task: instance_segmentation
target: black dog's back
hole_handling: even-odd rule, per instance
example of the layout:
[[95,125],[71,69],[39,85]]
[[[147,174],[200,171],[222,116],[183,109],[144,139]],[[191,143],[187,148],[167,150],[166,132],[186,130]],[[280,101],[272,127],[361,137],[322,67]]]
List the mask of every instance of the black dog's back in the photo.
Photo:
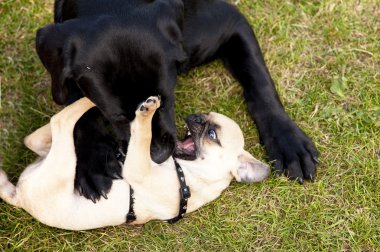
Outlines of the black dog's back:
[[[175,22],[180,22],[183,18],[183,1],[179,0],[127,0],[93,0],[89,1],[85,0],[56,0],[54,7],[54,21],[57,23],[76,18],[89,16],[112,15],[126,16],[138,13],[142,15],[147,12],[150,16],[163,15],[168,15],[168,13],[159,13],[168,7],[170,7],[171,11],[169,18],[177,21]],[[161,8],[160,5],[165,5],[165,8]]]

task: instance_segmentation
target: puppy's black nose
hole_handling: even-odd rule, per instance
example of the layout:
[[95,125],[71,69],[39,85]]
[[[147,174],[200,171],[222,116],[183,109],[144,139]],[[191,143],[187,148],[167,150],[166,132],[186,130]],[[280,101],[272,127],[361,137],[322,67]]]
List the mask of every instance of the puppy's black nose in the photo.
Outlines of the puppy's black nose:
[[205,123],[205,115],[203,114],[192,114],[188,116],[188,120],[196,123],[201,124]]

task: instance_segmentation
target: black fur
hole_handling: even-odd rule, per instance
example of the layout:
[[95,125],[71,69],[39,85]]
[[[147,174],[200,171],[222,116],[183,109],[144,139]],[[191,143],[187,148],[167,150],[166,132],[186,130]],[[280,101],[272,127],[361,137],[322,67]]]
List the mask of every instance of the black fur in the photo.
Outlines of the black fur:
[[[101,189],[106,188],[111,188],[113,178],[114,179],[122,178],[121,173],[121,168],[116,157],[120,145],[116,140],[112,127],[109,122],[105,118],[97,107],[94,107],[87,111],[77,122],[74,129],[74,140],[76,155],[78,157],[77,162],[77,167],[91,167],[91,169],[77,169],[74,184],[76,188],[78,188],[80,194],[84,195],[95,202],[99,195],[105,196],[107,192]],[[86,184],[86,186],[81,185]]]
[[[39,57],[51,75],[53,99],[59,104],[69,104],[83,95],[89,97],[98,107],[111,124],[121,147],[125,150],[129,137],[129,123],[134,117],[134,110],[139,102],[149,96],[160,94],[163,105],[154,116],[153,138],[151,150],[152,159],[159,163],[167,159],[174,151],[176,136],[174,117],[174,91],[177,74],[218,58],[222,59],[226,66],[244,88],[244,94],[248,109],[259,130],[260,138],[268,153],[269,160],[276,160],[274,166],[280,172],[285,172],[290,179],[297,179],[302,183],[303,179],[312,180],[315,175],[317,152],[311,141],[287,115],[279,99],[265,63],[256,38],[248,22],[234,6],[219,0],[55,0],[54,23],[41,28],[37,33],[36,46]],[[104,159],[110,158],[109,151],[114,148],[114,142],[102,139],[106,127],[101,127],[92,119],[83,121],[75,130],[77,135],[84,135],[75,141],[78,158],[76,186],[87,198],[97,199],[108,191],[112,182],[106,178],[107,170]],[[111,168],[110,175],[118,169]]]

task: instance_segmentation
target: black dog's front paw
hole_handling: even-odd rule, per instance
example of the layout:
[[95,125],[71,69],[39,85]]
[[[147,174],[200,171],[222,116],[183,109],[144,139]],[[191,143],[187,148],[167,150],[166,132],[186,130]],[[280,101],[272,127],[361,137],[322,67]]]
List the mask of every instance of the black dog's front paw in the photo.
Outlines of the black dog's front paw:
[[298,180],[298,182],[302,184],[304,179],[313,181],[316,173],[316,166],[318,162],[318,153],[313,143],[294,122],[290,122],[286,124],[283,124],[276,129],[272,136],[267,137],[266,139],[262,139],[270,161],[274,161],[274,167],[277,171],[277,175],[284,173],[290,180]]
[[[88,199],[91,199],[94,203],[102,197],[107,199],[107,195],[111,188],[113,179],[121,179],[121,166],[116,158],[110,155],[106,158],[101,160],[108,160],[105,162],[95,162],[91,161],[87,162],[77,162],[77,171],[74,182],[74,186],[78,193]],[[91,170],[88,169],[89,165],[91,165]],[[97,157],[96,159],[100,161]]]
[[86,198],[95,202],[102,197],[107,198],[107,194],[111,188],[113,179],[118,179],[122,178],[121,173],[122,170],[119,162],[117,150],[120,146],[116,141],[109,123],[103,116],[98,108],[94,107],[85,113],[77,122],[74,129],[74,138],[75,150],[77,158],[76,174],[75,175],[74,186],[77,191]]
[[[121,167],[117,159],[109,154],[107,158],[100,158],[98,157],[88,162],[77,162],[77,172],[75,177],[74,186],[77,191],[83,196],[88,199],[91,199],[95,203],[98,199],[99,201],[102,195],[107,200],[107,195],[111,188],[113,179],[121,179]],[[90,165],[92,169],[88,169]]]

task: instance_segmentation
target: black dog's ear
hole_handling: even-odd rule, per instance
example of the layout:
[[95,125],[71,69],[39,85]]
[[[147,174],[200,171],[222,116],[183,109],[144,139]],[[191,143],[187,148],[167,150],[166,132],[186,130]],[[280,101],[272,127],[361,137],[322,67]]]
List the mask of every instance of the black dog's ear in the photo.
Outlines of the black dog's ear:
[[38,30],[36,36],[36,50],[42,63],[51,75],[52,89],[52,95],[55,102],[61,105],[66,103],[69,93],[69,81],[73,82],[72,75],[72,67],[77,49],[76,43],[65,34],[62,29],[55,24],[50,24]]
[[54,5],[54,23],[61,23],[67,20],[77,17],[77,12],[78,6],[77,8],[78,1],[74,0],[55,0]]

